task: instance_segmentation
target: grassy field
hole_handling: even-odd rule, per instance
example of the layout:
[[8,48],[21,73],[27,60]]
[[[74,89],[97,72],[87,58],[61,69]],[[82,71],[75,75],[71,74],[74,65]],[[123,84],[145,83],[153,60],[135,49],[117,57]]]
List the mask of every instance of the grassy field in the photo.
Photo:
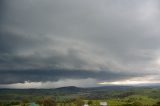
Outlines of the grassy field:
[[[127,89],[123,87],[113,89],[111,88],[107,88],[103,87],[103,88],[84,89],[72,87],[68,87],[70,88],[50,89],[35,89],[21,90],[15,89],[17,90],[7,89],[1,89],[0,92],[0,106],[28,106],[30,102],[31,103],[38,103],[42,102],[45,98],[50,98],[54,101],[57,106],[81,106],[85,103],[89,103],[89,106],[99,106],[99,102],[104,101],[108,102],[108,106],[160,106],[160,105],[154,105],[158,103],[160,100],[160,88],[150,88],[142,87],[144,88],[135,87],[127,88]],[[76,105],[79,103],[81,105]],[[36,106],[32,104],[31,106]],[[77,100],[77,98],[79,99],[81,100]]]

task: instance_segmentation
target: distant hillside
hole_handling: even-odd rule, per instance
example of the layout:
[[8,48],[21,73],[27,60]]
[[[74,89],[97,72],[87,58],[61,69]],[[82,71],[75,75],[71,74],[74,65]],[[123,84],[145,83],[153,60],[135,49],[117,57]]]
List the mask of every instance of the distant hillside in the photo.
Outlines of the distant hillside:
[[62,87],[54,89],[52,89],[56,92],[67,93],[76,93],[85,91],[85,88],[81,88],[73,86],[69,86],[67,87]]

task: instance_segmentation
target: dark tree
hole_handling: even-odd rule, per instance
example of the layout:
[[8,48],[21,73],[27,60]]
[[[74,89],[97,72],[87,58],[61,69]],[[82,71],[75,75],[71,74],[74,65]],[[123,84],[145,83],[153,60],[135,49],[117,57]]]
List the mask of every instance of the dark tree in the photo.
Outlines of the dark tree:
[[84,102],[81,98],[77,98],[75,101],[75,103],[77,106],[81,106],[85,103]]
[[55,100],[54,100],[51,98],[47,98],[43,100],[43,106],[56,106],[56,104]]
[[93,103],[90,99],[88,102],[88,105],[92,105]]
[[23,101],[22,99],[21,106],[28,106],[29,100],[25,99]]

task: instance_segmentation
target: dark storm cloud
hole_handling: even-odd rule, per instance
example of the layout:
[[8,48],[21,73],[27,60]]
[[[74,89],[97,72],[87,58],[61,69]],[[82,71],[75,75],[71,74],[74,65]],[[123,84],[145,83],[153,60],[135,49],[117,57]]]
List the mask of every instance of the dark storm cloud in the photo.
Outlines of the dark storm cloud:
[[[82,1],[74,0],[60,0],[62,1],[54,0],[17,0],[11,1],[1,0],[0,3],[0,47],[0,83],[15,83],[27,81],[36,82],[55,81],[70,78],[76,79],[89,78],[93,78],[99,80],[113,81],[117,80],[128,79],[135,77],[140,77],[150,75],[160,75],[159,69],[160,61],[159,53],[160,49],[160,41],[159,30],[160,26],[159,15],[159,2],[156,0],[151,1],[147,0],[122,1],[102,0],[101,1],[95,0],[80,0]],[[155,80],[160,80],[156,78]]]
[[33,82],[41,82],[52,81],[54,82],[59,80],[72,79],[82,79],[93,78],[102,81],[107,79],[109,81],[115,81],[119,79],[126,79],[130,77],[132,75],[134,77],[138,76],[130,73],[130,75],[127,73],[120,73],[106,72],[102,71],[100,72],[96,72],[80,70],[63,70],[55,69],[53,70],[31,70],[15,71],[11,71],[5,70],[7,71],[2,71],[2,74],[0,76],[2,80],[0,82],[2,84],[22,83],[26,82],[24,81]]
[[48,42],[49,39],[42,37],[44,36],[29,37],[31,35],[26,35],[28,34],[19,32],[18,33],[13,31],[10,29],[3,30],[3,27],[0,31],[1,32],[0,41],[0,53],[13,53],[20,49],[21,50],[30,49],[32,46],[32,48],[38,46],[43,43],[45,46],[46,42]]

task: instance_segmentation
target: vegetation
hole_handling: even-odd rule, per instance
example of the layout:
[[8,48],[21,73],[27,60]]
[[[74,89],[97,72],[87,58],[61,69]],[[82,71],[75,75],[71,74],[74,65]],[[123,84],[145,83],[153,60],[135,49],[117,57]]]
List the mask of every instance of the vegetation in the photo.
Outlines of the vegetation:
[[0,106],[81,106],[85,104],[87,104],[90,106],[99,106],[100,101],[106,101],[108,104],[108,106],[160,106],[160,88],[158,87],[148,87],[150,88],[144,87],[121,87],[113,86],[115,87],[110,87],[90,88],[84,88],[68,87],[56,89],[26,89],[28,90],[22,89],[0,89]]

